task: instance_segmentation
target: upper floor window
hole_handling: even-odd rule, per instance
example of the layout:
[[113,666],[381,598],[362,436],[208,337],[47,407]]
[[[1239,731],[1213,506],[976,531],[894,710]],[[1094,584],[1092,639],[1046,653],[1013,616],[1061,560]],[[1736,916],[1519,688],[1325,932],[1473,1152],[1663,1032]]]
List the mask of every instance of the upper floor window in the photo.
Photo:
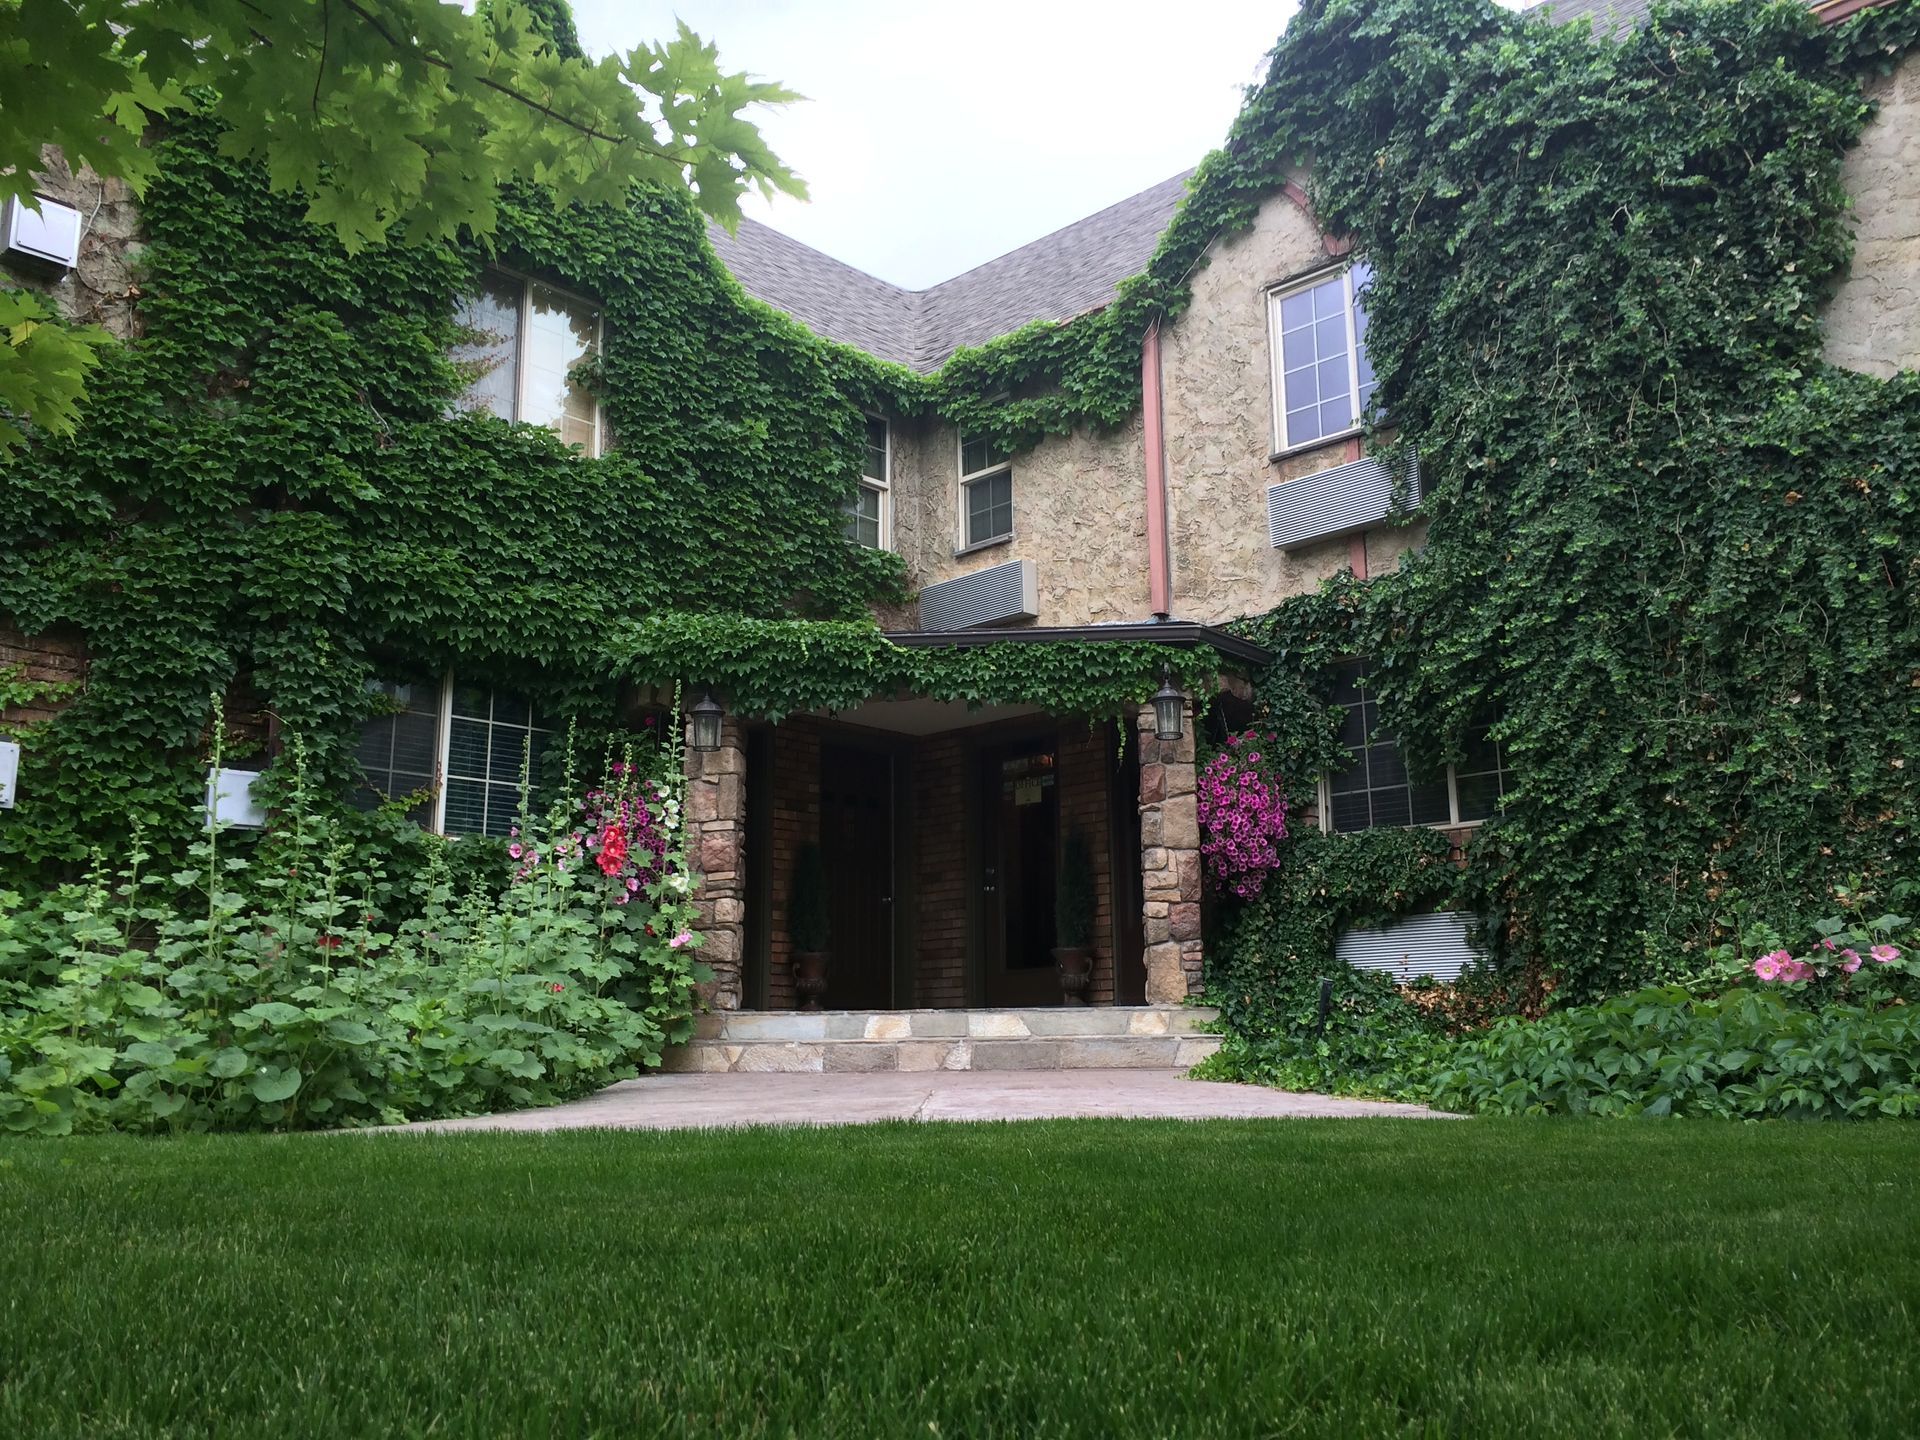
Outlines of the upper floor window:
[[1276,453],[1348,433],[1358,427],[1377,384],[1365,345],[1367,321],[1363,300],[1372,270],[1360,261],[1340,273],[1269,293],[1270,349],[1273,367]]
[[1013,475],[1010,456],[986,440],[962,435],[960,442],[961,549],[969,549],[1013,536]]
[[1353,660],[1334,668],[1334,700],[1346,709],[1340,737],[1353,762],[1344,770],[1324,778],[1321,811],[1324,828],[1337,832],[1357,831],[1377,826],[1466,825],[1489,819],[1496,813],[1509,786],[1510,775],[1503,749],[1485,723],[1470,730],[1461,764],[1446,766],[1440,775],[1424,779],[1411,776],[1396,737],[1379,725],[1376,705],[1367,690],[1368,661]]
[[536,776],[550,733],[526,700],[508,693],[455,684],[450,675],[441,681],[375,682],[370,688],[387,697],[390,708],[364,722],[357,755],[368,782],[359,799],[370,806],[384,799],[433,792],[408,812],[416,822],[449,835],[478,834],[505,836],[519,813],[523,765]]
[[477,290],[463,301],[455,319],[470,338],[455,350],[455,359],[476,373],[462,401],[464,408],[489,411],[502,418],[544,425],[590,456],[601,454],[603,430],[598,400],[573,378],[577,367],[600,356],[603,323],[597,305],[546,284],[497,270],[484,273]]
[[860,545],[885,549],[890,539],[890,426],[884,418],[868,415],[862,467],[862,479],[855,498],[848,506],[847,537]]

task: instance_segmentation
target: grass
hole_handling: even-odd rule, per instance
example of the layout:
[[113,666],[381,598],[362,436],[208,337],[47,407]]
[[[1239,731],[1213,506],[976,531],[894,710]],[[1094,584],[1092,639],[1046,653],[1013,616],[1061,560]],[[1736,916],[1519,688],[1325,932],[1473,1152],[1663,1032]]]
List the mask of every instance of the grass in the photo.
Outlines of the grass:
[[1908,1435],[1920,1430],[1920,1127],[1598,1123],[1295,1121],[891,1126],[814,1132],[73,1140],[0,1146],[0,1436],[67,1436],[974,1435]]

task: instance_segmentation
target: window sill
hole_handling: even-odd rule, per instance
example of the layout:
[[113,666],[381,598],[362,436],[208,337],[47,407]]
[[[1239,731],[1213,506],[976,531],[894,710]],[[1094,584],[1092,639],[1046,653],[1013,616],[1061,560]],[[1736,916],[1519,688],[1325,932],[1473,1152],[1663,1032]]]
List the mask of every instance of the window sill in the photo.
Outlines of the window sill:
[[1323,822],[1320,826],[1321,833],[1331,835],[1361,835],[1377,829],[1408,829],[1421,828],[1445,832],[1460,830],[1475,829],[1500,817],[1496,816],[1485,819],[1439,822],[1424,822],[1418,825],[1411,824],[1400,826],[1376,825],[1357,830],[1340,831],[1333,828],[1330,823]]
[[1269,456],[1269,464],[1275,464],[1309,454],[1322,449],[1363,437],[1366,432],[1364,427],[1356,426],[1343,431],[1292,446],[1272,451]]
[[1015,537],[1013,533],[985,540],[957,549],[952,553],[955,559],[964,558],[997,547],[1011,544]]

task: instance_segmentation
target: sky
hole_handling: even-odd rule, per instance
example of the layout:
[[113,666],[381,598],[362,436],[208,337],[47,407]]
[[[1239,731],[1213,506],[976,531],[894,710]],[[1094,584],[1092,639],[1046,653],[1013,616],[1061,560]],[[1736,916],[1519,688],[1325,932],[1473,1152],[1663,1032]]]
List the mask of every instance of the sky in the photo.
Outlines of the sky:
[[1222,142],[1246,90],[1265,71],[1263,62],[1296,7],[1290,0],[788,0],[572,0],[583,46],[597,56],[672,34],[676,15],[719,49],[723,67],[779,81],[809,100],[760,116],[773,151],[808,181],[811,201],[750,199],[745,213],[837,258],[896,284],[919,289],[947,279],[1189,168]]

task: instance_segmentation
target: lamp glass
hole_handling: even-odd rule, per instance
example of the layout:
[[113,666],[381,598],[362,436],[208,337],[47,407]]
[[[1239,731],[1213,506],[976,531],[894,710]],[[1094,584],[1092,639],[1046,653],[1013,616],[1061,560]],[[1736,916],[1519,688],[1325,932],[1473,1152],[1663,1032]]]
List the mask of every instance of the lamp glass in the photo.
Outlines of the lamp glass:
[[1177,741],[1182,738],[1185,697],[1183,693],[1174,686],[1169,675],[1153,698],[1155,714],[1156,737],[1163,741]]
[[690,746],[697,752],[711,752],[720,748],[724,709],[707,693],[690,709]]

